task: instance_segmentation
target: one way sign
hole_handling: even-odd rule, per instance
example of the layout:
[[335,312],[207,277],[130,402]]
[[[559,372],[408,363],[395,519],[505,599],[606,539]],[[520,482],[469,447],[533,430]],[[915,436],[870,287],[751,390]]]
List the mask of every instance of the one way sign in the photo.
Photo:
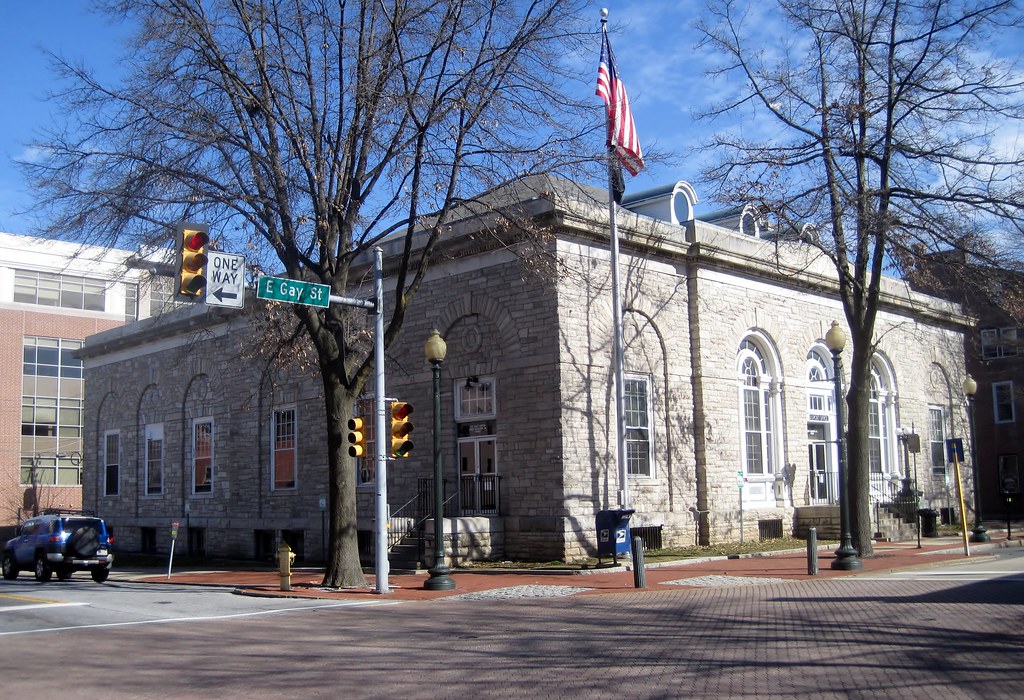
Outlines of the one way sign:
[[244,256],[210,251],[208,259],[208,280],[205,298],[206,305],[239,308],[243,308],[244,298]]

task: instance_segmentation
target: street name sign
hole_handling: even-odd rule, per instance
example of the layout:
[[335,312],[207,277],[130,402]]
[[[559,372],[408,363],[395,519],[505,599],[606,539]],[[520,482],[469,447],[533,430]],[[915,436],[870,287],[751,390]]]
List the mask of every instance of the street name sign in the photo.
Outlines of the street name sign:
[[257,285],[257,298],[269,300],[327,308],[329,305],[330,289],[328,285],[300,281],[276,277],[260,276]]
[[212,251],[208,254],[207,273],[208,280],[205,296],[206,305],[238,308],[243,308],[244,300],[244,276],[245,269],[244,256]]

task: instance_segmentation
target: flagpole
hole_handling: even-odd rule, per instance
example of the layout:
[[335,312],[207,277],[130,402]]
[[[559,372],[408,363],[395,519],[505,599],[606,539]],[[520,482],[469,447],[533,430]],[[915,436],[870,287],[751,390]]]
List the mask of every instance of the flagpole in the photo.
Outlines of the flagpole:
[[[618,500],[621,508],[629,508],[630,499],[626,461],[624,401],[624,365],[622,309],[619,273],[619,246],[616,215],[616,205],[613,193],[617,155],[610,145],[607,152],[608,172],[608,199],[613,315],[613,366],[615,398],[616,444],[616,463],[619,482]],[[601,8],[602,40],[605,39],[608,10]],[[611,120],[606,111],[606,123],[611,129]]]
[[609,151],[609,203],[610,249],[612,285],[613,327],[614,344],[613,353],[615,396],[616,432],[616,460],[619,482],[619,502],[623,508],[629,508],[630,498],[626,465],[624,399],[624,364],[622,307],[619,274],[619,247],[615,206],[612,190],[614,175],[612,171],[614,154]]

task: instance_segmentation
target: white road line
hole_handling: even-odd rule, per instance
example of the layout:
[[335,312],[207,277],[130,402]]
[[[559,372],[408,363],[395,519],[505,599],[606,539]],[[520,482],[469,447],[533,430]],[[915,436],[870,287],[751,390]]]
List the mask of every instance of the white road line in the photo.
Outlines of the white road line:
[[0,607],[0,613],[9,612],[14,612],[37,609],[48,608],[57,608],[79,606],[87,606],[89,603],[81,602],[53,602],[49,603],[33,604],[17,606]]
[[212,621],[252,617],[274,614],[324,609],[377,605],[398,605],[400,601],[387,602],[367,601],[348,601],[339,603],[293,608],[286,608],[222,615],[168,618],[112,623],[82,625],[4,632],[0,632],[0,637],[16,636],[29,634],[120,627],[140,626],[154,624],[164,624],[180,622],[193,622]]

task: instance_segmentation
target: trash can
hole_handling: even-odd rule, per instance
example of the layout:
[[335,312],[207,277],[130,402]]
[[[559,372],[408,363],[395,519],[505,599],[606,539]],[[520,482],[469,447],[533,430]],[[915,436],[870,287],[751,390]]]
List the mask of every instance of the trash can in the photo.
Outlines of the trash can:
[[924,508],[917,511],[921,524],[921,535],[924,537],[939,537],[937,524],[938,518],[940,514],[937,510],[929,508]]
[[599,560],[606,556],[611,556],[616,563],[618,555],[630,552],[630,544],[628,532],[628,522],[630,517],[635,511],[631,509],[611,509],[598,511],[596,515],[597,545]]

